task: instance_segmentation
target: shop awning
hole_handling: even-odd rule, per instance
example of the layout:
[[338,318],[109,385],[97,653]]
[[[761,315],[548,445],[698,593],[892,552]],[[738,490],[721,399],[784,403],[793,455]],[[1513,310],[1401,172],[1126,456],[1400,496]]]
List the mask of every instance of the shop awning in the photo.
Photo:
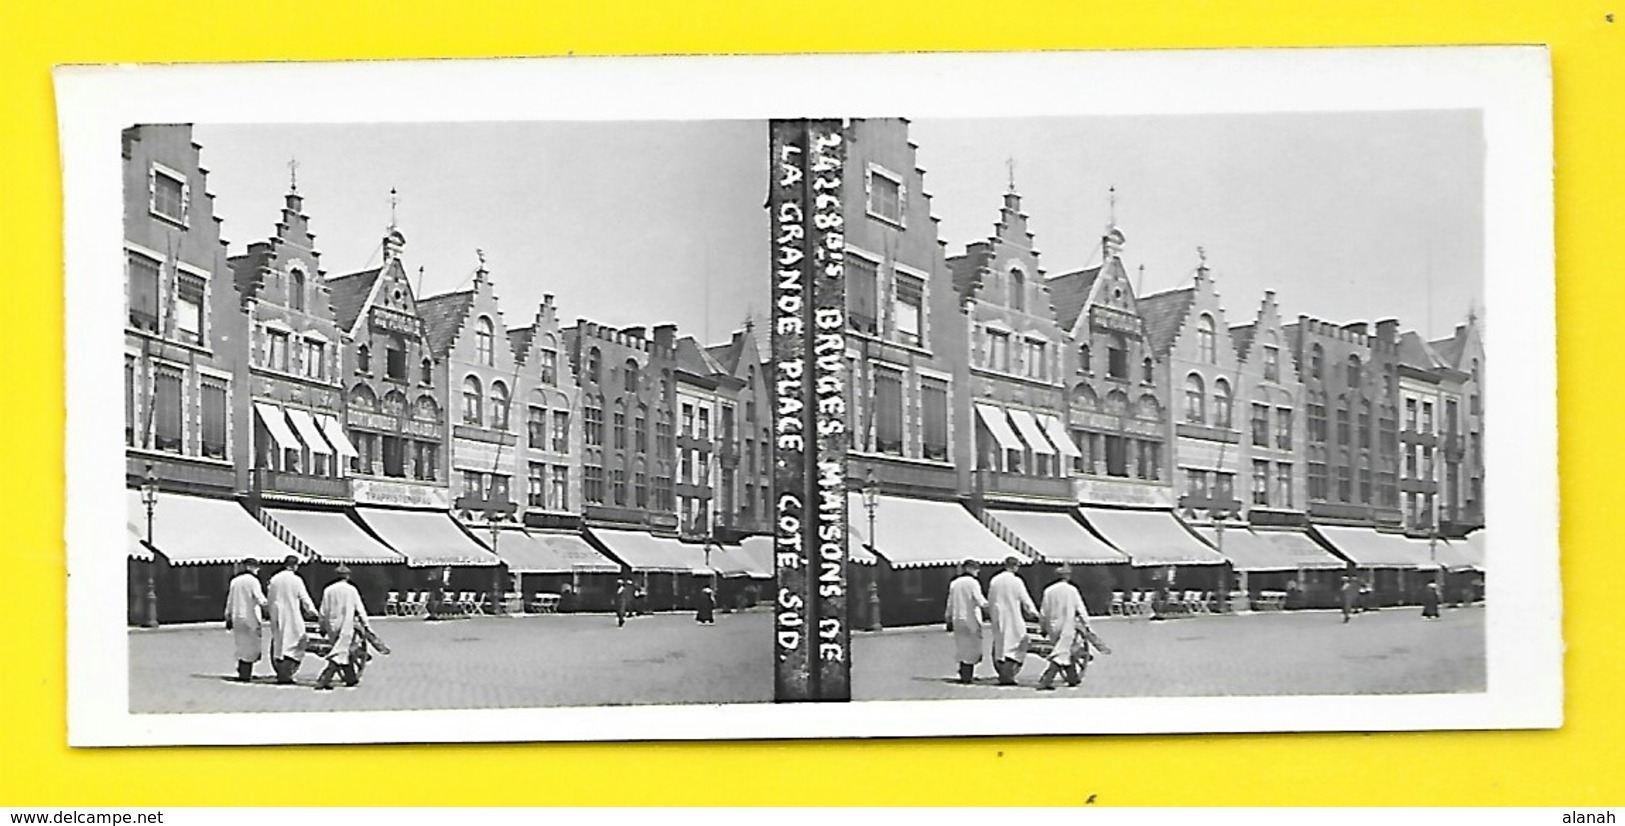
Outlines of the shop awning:
[[323,415],[317,419],[322,432],[341,457],[355,457],[359,455],[357,450],[348,438],[339,422],[333,415]]
[[1486,562],[1486,535],[1484,530],[1480,529],[1469,535],[1464,539],[1451,542],[1452,554],[1461,567],[1451,566],[1451,570],[1467,569],[1484,571]]
[[1070,458],[1082,457],[1082,452],[1073,441],[1058,417],[1051,415],[1043,415],[1038,418],[1045,434],[1062,454]]
[[[915,499],[881,494],[875,513],[875,541],[865,541],[895,568],[955,565],[967,559],[989,564],[998,563],[1011,556],[1027,561],[1024,555],[1001,540],[958,503]],[[852,523],[868,521],[859,499],[854,493],[849,500],[849,512],[857,514],[857,518],[848,517]]]
[[773,579],[772,567],[765,567],[740,545],[715,545],[711,555],[711,566],[723,577],[739,577],[757,579]]
[[276,443],[283,449],[290,450],[300,450],[302,446],[288,425],[287,420],[280,406],[265,402],[254,402],[253,407]]
[[688,562],[688,555],[675,538],[665,538],[638,531],[593,528],[589,531],[620,562],[637,572],[690,572],[693,566]]
[[677,553],[686,564],[689,572],[696,574],[703,574],[720,573],[716,567],[719,545],[712,544],[709,549],[702,543],[689,543],[678,541],[679,549]]
[[393,510],[360,506],[356,511],[363,522],[394,550],[404,556],[409,567],[472,566],[498,566],[502,560],[467,534],[447,513],[440,511]]
[[510,573],[525,574],[561,574],[572,572],[570,564],[545,544],[537,541],[531,534],[519,529],[506,529],[497,531],[494,551],[506,564]]
[[1010,415],[1020,435],[1035,453],[1054,455],[1056,450],[1049,442],[1032,413],[1024,410],[1011,410]]
[[374,538],[342,512],[302,510],[266,506],[262,511],[262,518],[273,533],[281,532],[284,541],[327,562],[351,564],[397,564],[405,562],[405,558]]
[[[279,540],[236,501],[158,492],[153,514],[152,546],[173,565],[221,564],[252,558],[265,562],[279,562],[296,550]],[[145,511],[138,491],[130,490],[126,501],[130,520],[145,520]]]
[[310,413],[304,410],[290,409],[288,413],[298,434],[313,453],[331,455],[332,451],[329,447],[324,437]]
[[1425,546],[1419,549],[1401,534],[1381,532],[1368,528],[1316,525],[1315,529],[1339,554],[1359,567],[1370,568],[1432,569],[1439,566],[1430,560]]
[[1419,555],[1429,563],[1426,567],[1439,567],[1448,570],[1467,570],[1477,568],[1466,552],[1465,543],[1459,541],[1453,542],[1440,538],[1431,542],[1425,538],[1407,537],[1406,541],[1410,543]]
[[527,532],[532,540],[545,546],[554,554],[567,563],[572,573],[618,573],[621,569],[620,565],[602,554],[578,533],[552,532],[531,530]]
[[984,511],[984,519],[990,521],[995,533],[1020,550],[1036,554],[1046,562],[1053,564],[1102,564],[1129,563],[1129,558],[1100,540],[1081,525],[1067,512],[1052,512],[1022,511],[990,508]]
[[153,558],[151,550],[146,546],[141,537],[133,525],[127,525],[127,558],[150,562]]
[[1086,521],[1114,547],[1128,555],[1133,565],[1139,567],[1224,564],[1227,560],[1192,533],[1167,510],[1121,510],[1086,507],[1081,509]]
[[1212,527],[1200,526],[1193,529],[1203,538],[1209,541],[1222,555],[1230,560],[1235,570],[1250,572],[1294,571],[1302,569],[1336,570],[1346,568],[1346,563],[1324,549],[1302,530],[1249,529],[1239,526],[1227,526],[1221,534]]
[[[775,575],[773,545],[771,537],[763,536],[750,536],[743,539],[740,546],[740,554],[746,558],[755,578],[773,579]],[[849,531],[849,536],[855,539],[859,537]],[[853,543],[849,543],[849,555],[850,548]]]
[[[876,565],[878,560],[873,553],[866,528],[867,522],[867,514],[863,507],[861,495],[857,493],[848,493],[848,558],[850,563],[862,565]],[[772,548],[772,541],[769,537],[769,548]]]
[[980,419],[1003,449],[1010,450],[1025,450],[1024,445],[1011,427],[1003,410],[996,406],[977,402],[974,406]]

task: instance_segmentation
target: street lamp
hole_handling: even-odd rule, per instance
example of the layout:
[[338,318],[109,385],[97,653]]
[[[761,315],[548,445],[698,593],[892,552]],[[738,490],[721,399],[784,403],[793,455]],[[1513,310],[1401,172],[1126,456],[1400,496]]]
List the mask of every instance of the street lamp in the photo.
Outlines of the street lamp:
[[[870,549],[878,548],[875,532],[876,512],[879,506],[880,489],[872,466],[866,469],[865,481],[861,489],[862,502],[867,516],[868,537]],[[871,573],[866,588],[868,630],[879,630],[881,626],[877,577],[878,570]]]
[[158,482],[153,464],[149,462],[145,467],[145,477],[140,489],[140,498],[145,508],[146,524],[146,543],[150,552],[155,554],[146,567],[144,587],[145,592],[142,625],[149,628],[158,626],[156,595],[155,568],[157,564],[156,551],[153,541],[154,510],[157,502]]

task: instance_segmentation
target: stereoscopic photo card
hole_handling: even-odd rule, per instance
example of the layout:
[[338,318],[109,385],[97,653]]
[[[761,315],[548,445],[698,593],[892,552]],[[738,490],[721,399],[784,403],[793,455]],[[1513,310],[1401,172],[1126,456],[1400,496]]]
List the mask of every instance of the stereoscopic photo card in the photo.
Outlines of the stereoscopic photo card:
[[57,74],[66,214],[69,742],[79,745],[714,739],[1557,727],[1562,718],[1549,67],[1542,48],[1479,48],[582,59],[60,68]]

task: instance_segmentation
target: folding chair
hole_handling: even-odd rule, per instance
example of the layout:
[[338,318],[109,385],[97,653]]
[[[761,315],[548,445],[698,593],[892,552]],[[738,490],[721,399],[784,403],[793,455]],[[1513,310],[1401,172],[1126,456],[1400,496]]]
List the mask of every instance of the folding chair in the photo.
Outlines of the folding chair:
[[389,616],[399,615],[401,607],[400,599],[400,595],[398,591],[389,591],[386,596],[386,600],[383,609],[384,615]]
[[1113,591],[1109,607],[1108,614],[1114,616],[1120,616],[1125,614],[1124,595],[1122,591]]

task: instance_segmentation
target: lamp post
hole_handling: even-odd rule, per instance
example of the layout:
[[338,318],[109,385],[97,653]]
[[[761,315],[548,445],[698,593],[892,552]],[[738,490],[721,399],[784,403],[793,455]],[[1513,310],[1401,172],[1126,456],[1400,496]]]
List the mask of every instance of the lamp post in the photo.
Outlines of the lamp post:
[[158,482],[153,464],[149,462],[145,467],[145,477],[140,489],[140,498],[145,508],[146,524],[146,544],[153,557],[145,568],[144,599],[142,625],[149,628],[158,626],[158,616],[156,598],[155,568],[157,564],[156,549],[153,543],[154,510],[157,502]]
[[[878,547],[875,533],[876,513],[879,506],[879,485],[874,475],[873,468],[869,467],[866,472],[865,481],[861,490],[862,500],[867,519],[869,545],[872,550]],[[867,630],[878,630],[882,627],[878,591],[878,560],[876,569],[870,576],[866,586],[867,622]]]

